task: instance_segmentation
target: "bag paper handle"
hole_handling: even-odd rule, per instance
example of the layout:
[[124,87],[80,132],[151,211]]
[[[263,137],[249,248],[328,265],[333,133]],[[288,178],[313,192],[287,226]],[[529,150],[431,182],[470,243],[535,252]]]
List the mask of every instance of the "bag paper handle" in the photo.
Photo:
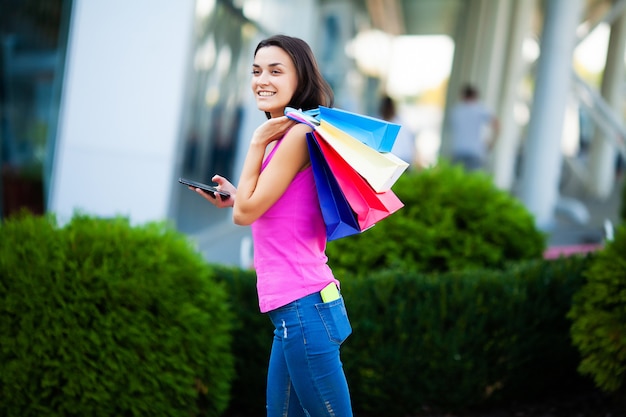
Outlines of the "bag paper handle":
[[318,119],[320,114],[319,109],[313,109],[305,111],[300,110],[290,107],[286,107],[284,112],[287,117],[300,123],[306,124],[314,129],[321,124]]

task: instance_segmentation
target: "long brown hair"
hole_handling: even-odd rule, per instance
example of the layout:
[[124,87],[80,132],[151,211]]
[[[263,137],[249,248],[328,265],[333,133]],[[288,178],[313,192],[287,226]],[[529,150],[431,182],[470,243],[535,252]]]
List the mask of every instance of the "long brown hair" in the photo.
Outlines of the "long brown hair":
[[330,86],[323,77],[320,71],[316,60],[309,45],[301,39],[284,35],[275,35],[260,42],[257,46],[254,52],[255,57],[259,49],[270,46],[275,46],[284,50],[291,58],[296,69],[298,81],[297,88],[288,106],[298,109],[307,110],[314,109],[320,106],[332,107],[334,103],[334,94]]

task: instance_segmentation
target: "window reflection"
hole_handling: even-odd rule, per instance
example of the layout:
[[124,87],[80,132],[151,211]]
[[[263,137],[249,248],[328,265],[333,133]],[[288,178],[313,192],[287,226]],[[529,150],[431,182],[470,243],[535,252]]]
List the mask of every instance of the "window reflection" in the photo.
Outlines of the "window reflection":
[[[202,182],[211,183],[211,177],[217,173],[234,181],[237,173],[235,167],[240,140],[244,105],[250,93],[248,82],[251,62],[250,51],[252,40],[258,33],[254,23],[247,20],[241,11],[228,1],[197,0],[193,60],[193,67],[185,113],[181,175]],[[178,208],[176,215],[178,228],[185,232],[196,232],[215,223],[228,215],[228,211],[215,209],[192,193],[180,190]]]
[[207,182],[215,172],[232,179],[236,151],[243,111],[243,101],[248,90],[241,88],[242,80],[247,79],[248,57],[243,55],[247,53],[251,34],[244,27],[243,17],[233,12],[232,6],[227,7],[227,3],[199,0],[196,9],[196,35],[194,61],[194,71],[191,89],[192,93],[189,105],[189,119],[184,150],[183,175]]
[[43,213],[45,204],[44,186],[47,182],[48,173],[57,121],[58,93],[60,84],[68,16],[72,1],[54,0],[3,0],[0,15],[0,39],[1,43],[0,70],[0,174],[2,178],[0,185],[0,217],[7,217],[25,208],[37,214]]

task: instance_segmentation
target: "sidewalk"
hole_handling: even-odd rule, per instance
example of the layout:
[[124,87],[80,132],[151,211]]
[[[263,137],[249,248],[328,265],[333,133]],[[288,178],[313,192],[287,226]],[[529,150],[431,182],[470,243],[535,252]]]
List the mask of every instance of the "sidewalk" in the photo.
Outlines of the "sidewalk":
[[573,182],[564,186],[562,190],[562,196],[567,200],[581,203],[587,209],[589,217],[587,222],[581,223],[569,216],[562,210],[556,210],[554,227],[547,231],[548,235],[548,248],[562,247],[578,249],[584,252],[604,243],[606,231],[605,225],[609,223],[615,229],[621,222],[619,212],[621,205],[621,195],[626,177],[622,175],[616,182],[610,196],[605,200],[600,200],[591,196],[585,191],[580,183]]

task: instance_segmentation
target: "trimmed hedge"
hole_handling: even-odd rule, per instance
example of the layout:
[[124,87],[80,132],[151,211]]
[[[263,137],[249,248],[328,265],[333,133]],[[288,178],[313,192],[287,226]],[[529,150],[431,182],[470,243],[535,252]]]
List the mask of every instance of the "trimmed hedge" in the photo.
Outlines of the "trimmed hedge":
[[235,342],[231,348],[235,359],[235,371],[236,377],[233,382],[231,392],[232,400],[225,416],[262,416],[266,415],[265,398],[267,379],[267,371],[274,329],[267,315],[260,312],[256,287],[256,273],[252,270],[243,270],[235,267],[215,266],[218,279],[225,284],[232,310],[236,316],[232,333]]
[[564,316],[571,305],[571,296],[582,284],[581,271],[585,268],[586,258],[570,258],[550,262],[538,261],[513,267],[506,271],[466,271],[454,273],[425,275],[386,271],[365,280],[346,280],[344,284],[347,308],[353,322],[354,333],[343,348],[344,362],[356,408],[371,415],[410,415],[419,413],[423,406],[453,411],[504,401],[509,402],[527,397],[536,398],[585,385],[585,381],[577,373],[578,356],[569,339],[569,323]]
[[400,177],[392,189],[406,206],[361,234],[329,242],[327,250],[330,264],[338,277],[345,275],[365,276],[375,270],[392,269],[429,273],[469,269],[495,269],[505,267],[507,263],[522,260],[541,259],[546,245],[545,235],[536,229],[533,217],[524,206],[507,192],[497,189],[490,178],[482,172],[468,173],[458,166],[451,166],[443,163],[422,171],[409,172]]
[[618,228],[614,240],[606,243],[605,247],[599,252],[586,273],[587,282],[574,297],[574,303],[569,315],[573,322],[571,332],[574,344],[580,351],[583,358],[579,368],[581,373],[592,376],[597,386],[606,392],[619,394],[622,399],[626,398],[626,223]]
[[[571,305],[572,294],[583,284],[582,274],[590,257],[573,257],[549,261],[534,261],[510,267],[502,271],[469,271],[440,274],[403,273],[397,270],[377,272],[366,279],[343,279],[342,288],[354,332],[342,346],[342,359],[350,388],[355,412],[361,415],[418,415],[425,406],[444,410],[457,410],[495,403],[533,398],[589,387],[592,383],[575,371],[580,358],[569,337],[569,323],[565,316]],[[273,328],[265,316],[259,313],[255,292],[254,272],[223,269],[218,273],[229,289],[237,315],[236,343],[234,349],[237,365],[237,377],[233,385],[233,399],[226,416],[263,415],[265,400],[265,379]]]
[[185,237],[163,224],[153,223],[133,228],[125,218],[99,219],[77,214],[65,227],[59,227],[54,218],[23,215],[6,221],[0,227],[0,355],[0,415],[17,417],[38,416],[218,416],[228,404],[234,362],[230,350],[230,330],[233,318],[230,314],[223,286],[215,282],[211,270]]

